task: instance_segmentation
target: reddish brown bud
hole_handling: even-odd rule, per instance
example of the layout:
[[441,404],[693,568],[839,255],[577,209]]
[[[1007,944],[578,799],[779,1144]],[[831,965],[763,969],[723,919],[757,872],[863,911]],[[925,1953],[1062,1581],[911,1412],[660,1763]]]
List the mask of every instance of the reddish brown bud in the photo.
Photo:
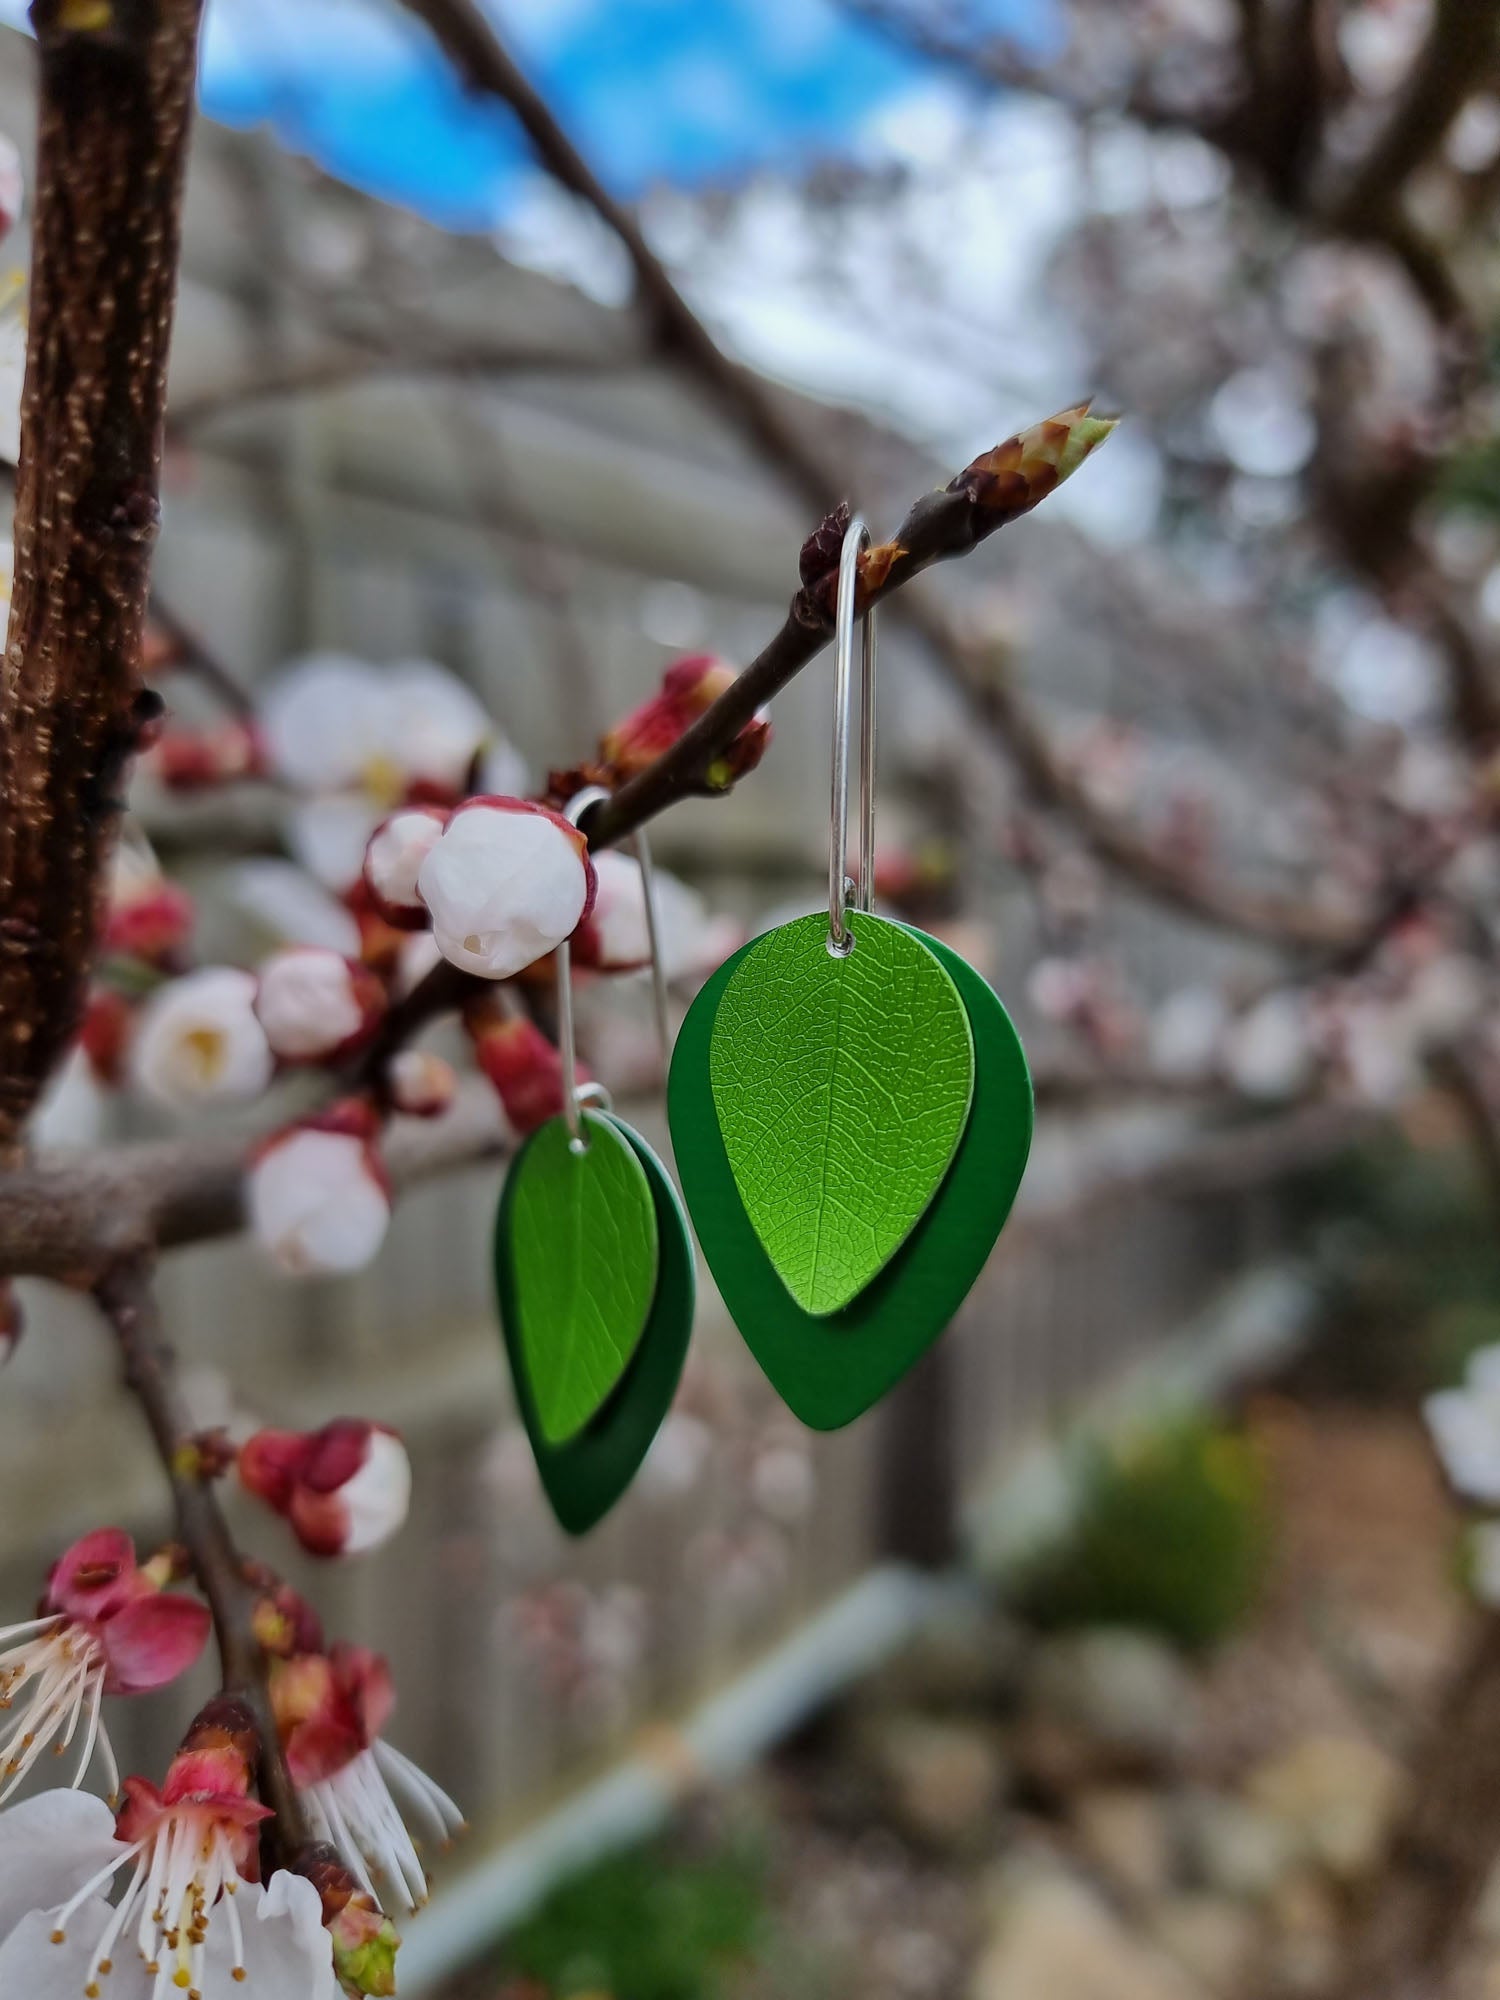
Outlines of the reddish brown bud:
[[735,680],[735,671],[728,663],[710,654],[697,654],[678,660],[665,671],[659,692],[628,715],[602,738],[601,755],[617,784],[637,774],[674,745],[686,731]]
[[799,554],[799,577],[804,587],[814,586],[831,571],[836,571],[851,518],[851,504],[846,499],[827,514],[803,544]]
[[309,1881],[321,1899],[323,1924],[331,1936],[335,1970],[344,1993],[380,2000],[396,1993],[395,1960],[400,1941],[392,1923],[344,1865],[331,1845],[322,1844],[305,1849],[293,1863],[294,1871]]
[[254,1768],[259,1756],[259,1735],[251,1709],[244,1699],[236,1695],[223,1693],[211,1698],[198,1712],[182,1740],[181,1750],[187,1753],[230,1749],[250,1771]]
[[762,760],[772,738],[773,726],[768,718],[758,717],[745,725],[726,750],[711,762],[705,769],[705,784],[710,791],[716,793],[727,791],[741,778],[755,769]]
[[[563,1111],[562,1059],[558,1050],[527,1016],[506,1014],[481,1002],[467,1011],[464,1023],[471,1037],[477,1063],[498,1094],[508,1122],[523,1137]],[[576,1066],[576,1081],[588,1082],[589,1074],[581,1063]]]
[[101,986],[93,989],[88,998],[80,1031],[80,1043],[96,1081],[109,1088],[118,1088],[124,1077],[126,1056],[134,1011],[127,997],[111,987]]
[[234,721],[209,730],[164,729],[150,752],[150,767],[164,788],[179,792],[191,792],[264,774],[263,747],[254,726],[245,721]]
[[963,494],[977,507],[996,519],[986,523],[985,531],[1028,512],[1075,471],[1088,455],[1116,429],[1116,420],[1090,417],[1087,401],[1033,425],[977,458],[950,484],[949,491]]

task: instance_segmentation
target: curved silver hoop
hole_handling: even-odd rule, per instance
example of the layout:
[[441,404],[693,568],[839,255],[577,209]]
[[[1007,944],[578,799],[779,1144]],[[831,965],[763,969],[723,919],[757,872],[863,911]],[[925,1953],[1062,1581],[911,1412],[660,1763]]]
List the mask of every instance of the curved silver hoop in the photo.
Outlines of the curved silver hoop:
[[[577,1060],[571,965],[571,943],[565,938],[556,948],[556,994],[563,1091],[563,1110],[569,1133],[569,1147],[575,1153],[587,1152],[589,1143],[582,1122],[582,1107],[585,1102],[600,1103],[607,1109],[609,1100],[602,1086],[587,1084],[580,1090],[576,1078]],[[591,786],[578,791],[564,809],[564,817],[575,826],[590,807],[610,796],[602,787]]]
[[[573,1152],[586,1152],[588,1144],[580,1112],[586,1104],[610,1112],[612,1100],[605,1085],[592,1081],[579,1086],[576,1080],[577,1060],[570,941],[564,940],[556,950],[557,1003],[560,1053],[563,1067],[563,1104]],[[631,838],[640,871],[650,960],[654,1014],[664,1073],[671,1055],[672,1035],[653,863],[646,833],[640,828]],[[610,795],[601,787],[592,786],[580,790],[564,808],[564,818],[577,827],[584,813]]]
[[854,949],[854,935],[845,918],[852,895],[858,911],[868,913],[873,905],[877,662],[876,617],[871,607],[858,620],[861,632],[860,841],[858,886],[845,875],[848,833],[848,775],[851,691],[859,555],[870,543],[870,534],[861,516],[852,517],[842,544],[837,585],[835,644],[835,677],[830,822],[828,953],[845,958]]

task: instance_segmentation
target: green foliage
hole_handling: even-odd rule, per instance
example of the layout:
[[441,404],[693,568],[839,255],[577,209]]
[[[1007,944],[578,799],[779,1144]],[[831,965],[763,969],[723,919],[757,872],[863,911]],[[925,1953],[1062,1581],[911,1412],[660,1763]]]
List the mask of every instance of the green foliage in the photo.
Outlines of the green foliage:
[[1118,1443],[1091,1441],[1080,1448],[1081,1500],[1061,1544],[1040,1553],[1020,1592],[1020,1609],[1046,1627],[1118,1624],[1155,1631],[1187,1647],[1207,1646],[1222,1637],[1249,1609],[1261,1581],[1269,1539],[1269,1506],[1263,1468],[1254,1446],[1242,1433],[1207,1419],[1185,1418],[1153,1433]]
[[766,1939],[766,1856],[759,1842],[744,1833],[696,1852],[669,1838],[611,1857],[556,1890],[538,1912],[507,1939],[501,1958],[506,1970],[531,1980],[552,2000],[723,2000],[736,1969],[759,1951]]

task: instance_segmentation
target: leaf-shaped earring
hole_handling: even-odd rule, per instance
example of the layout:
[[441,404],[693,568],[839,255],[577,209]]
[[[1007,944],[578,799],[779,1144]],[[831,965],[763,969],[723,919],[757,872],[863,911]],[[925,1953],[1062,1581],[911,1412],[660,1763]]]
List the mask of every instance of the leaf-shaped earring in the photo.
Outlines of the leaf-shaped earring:
[[[570,947],[565,941],[555,956],[565,1111],[531,1134],[509,1169],[495,1226],[495,1269],[500,1318],[520,1410],[548,1499],[565,1530],[581,1535],[603,1517],[629,1485],[672,1401],[685,1359],[695,1309],[695,1269],[685,1215],[667,1171],[647,1143],[613,1114],[599,1086],[577,1090]],[[652,959],[653,993],[664,1063],[670,1051],[670,1030],[649,851],[640,834],[636,838]],[[593,787],[574,798],[566,812],[574,821],[604,793]],[[602,1107],[585,1111],[585,1097]]]
[[690,1210],[708,1263],[748,1344],[793,1412],[820,1429],[847,1422],[880,1397],[947,1324],[978,1272],[1011,1206],[1030,1144],[1031,1084],[1017,1037],[997,998],[969,967],[933,939],[871,913],[874,845],[875,649],[872,613],[863,616],[859,908],[851,917],[846,877],[848,718],[859,555],[869,536],[856,519],[845,537],[839,572],[828,920],[806,917],[753,941],[712,978],[689,1010],[673,1061],[668,1110]]

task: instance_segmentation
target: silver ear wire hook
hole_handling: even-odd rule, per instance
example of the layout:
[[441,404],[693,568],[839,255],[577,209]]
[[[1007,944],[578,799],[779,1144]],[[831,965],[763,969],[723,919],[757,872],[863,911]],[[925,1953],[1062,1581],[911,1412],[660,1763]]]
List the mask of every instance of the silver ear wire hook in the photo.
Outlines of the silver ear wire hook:
[[[853,884],[847,880],[849,707],[859,555],[870,543],[870,534],[861,517],[851,518],[841,549],[836,598],[835,673],[829,879],[829,954],[844,958],[854,947],[854,935],[844,918]],[[872,910],[874,866],[876,673],[877,664],[875,612],[871,607],[861,617],[860,853],[856,908],[865,914]]]
[[653,1007],[664,1077],[670,1062],[673,1039],[670,1016],[668,987],[662,950],[654,864],[644,828],[633,833],[632,843],[640,870],[650,958]]
[[[584,1131],[581,1108],[584,1102],[593,1102],[609,1109],[608,1095],[601,1085],[589,1084],[579,1089],[576,1078],[577,1059],[571,969],[571,945],[567,938],[556,947],[556,991],[560,1051],[563,1073],[563,1110],[568,1129],[570,1149],[576,1153],[587,1152],[589,1143]],[[602,788],[595,785],[579,791],[566,805],[563,816],[576,827],[584,812],[610,795]]]

